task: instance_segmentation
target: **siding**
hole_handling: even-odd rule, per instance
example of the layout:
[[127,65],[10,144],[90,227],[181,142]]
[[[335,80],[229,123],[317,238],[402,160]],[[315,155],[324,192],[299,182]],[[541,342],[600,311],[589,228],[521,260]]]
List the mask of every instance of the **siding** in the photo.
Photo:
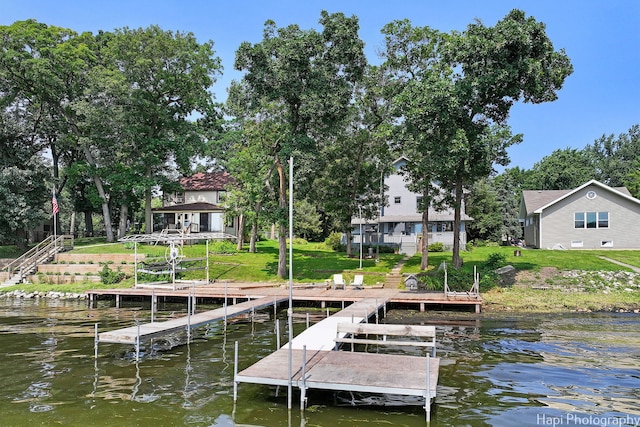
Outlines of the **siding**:
[[[541,248],[551,248],[558,243],[568,250],[572,248],[571,241],[583,241],[582,249],[602,249],[601,242],[610,239],[613,243],[612,249],[640,249],[640,239],[638,239],[637,232],[640,228],[640,204],[620,196],[598,186],[587,186],[582,190],[551,206],[544,210],[542,214]],[[574,212],[609,212],[609,228],[603,229],[574,229]],[[586,198],[586,193],[591,190],[597,192],[597,197],[591,200]]]

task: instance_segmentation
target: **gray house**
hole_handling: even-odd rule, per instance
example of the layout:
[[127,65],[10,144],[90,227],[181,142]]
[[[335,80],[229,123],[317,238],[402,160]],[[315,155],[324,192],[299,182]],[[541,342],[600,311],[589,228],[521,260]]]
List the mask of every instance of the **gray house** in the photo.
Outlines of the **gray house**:
[[577,188],[570,190],[543,190],[523,191],[520,208],[520,217],[523,222],[525,244],[532,247],[550,249],[636,249],[640,248],[640,240],[637,235],[640,230],[640,200],[633,197],[625,187],[612,188],[595,180],[591,180]]
[[[453,239],[454,213],[453,209],[436,210],[430,206],[429,211],[429,221],[427,230],[422,229],[422,213],[417,210],[423,196],[409,190],[400,170],[406,163],[406,158],[402,157],[393,162],[395,172],[384,178],[384,184],[388,189],[386,194],[388,202],[387,206],[381,206],[378,218],[368,219],[355,217],[351,220],[353,239],[353,243],[359,244],[361,237],[364,244],[374,244],[393,245],[398,247],[400,253],[411,255],[421,250],[421,242],[426,230],[428,243],[441,242],[446,247],[453,247]],[[465,223],[473,219],[465,214],[463,202],[460,227],[460,244],[463,248],[467,243]],[[360,227],[362,223],[362,236],[360,236]]]

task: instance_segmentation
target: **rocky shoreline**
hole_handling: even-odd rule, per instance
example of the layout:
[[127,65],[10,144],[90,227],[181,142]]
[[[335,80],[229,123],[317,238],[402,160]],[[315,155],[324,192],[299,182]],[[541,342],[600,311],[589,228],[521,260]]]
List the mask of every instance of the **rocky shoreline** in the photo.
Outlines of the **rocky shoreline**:
[[0,298],[7,298],[30,299],[41,299],[39,298],[51,299],[83,300],[87,299],[87,295],[84,293],[60,292],[54,291],[48,291],[44,292],[38,291],[34,291],[15,290],[7,292],[0,293]]

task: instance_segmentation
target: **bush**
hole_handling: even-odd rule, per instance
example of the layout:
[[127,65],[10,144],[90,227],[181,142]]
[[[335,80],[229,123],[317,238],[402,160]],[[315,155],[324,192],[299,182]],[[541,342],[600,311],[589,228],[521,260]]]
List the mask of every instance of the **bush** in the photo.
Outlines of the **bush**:
[[215,254],[237,254],[237,249],[236,245],[232,242],[227,240],[222,240],[224,241],[219,241],[213,242],[209,245],[209,249],[210,253]]
[[489,270],[493,270],[497,269],[506,265],[506,255],[501,253],[494,252],[490,254],[485,262],[485,268]]
[[428,251],[431,252],[443,252],[444,250],[444,244],[441,242],[434,242],[428,245]]
[[100,277],[103,284],[115,284],[120,282],[126,277],[125,273],[120,270],[120,268],[116,271],[112,270],[107,263],[103,263],[103,267],[99,274]]
[[325,240],[324,242],[327,247],[335,251],[340,252],[345,250],[344,245],[340,242],[342,241],[342,237],[340,233],[336,232],[332,232]]

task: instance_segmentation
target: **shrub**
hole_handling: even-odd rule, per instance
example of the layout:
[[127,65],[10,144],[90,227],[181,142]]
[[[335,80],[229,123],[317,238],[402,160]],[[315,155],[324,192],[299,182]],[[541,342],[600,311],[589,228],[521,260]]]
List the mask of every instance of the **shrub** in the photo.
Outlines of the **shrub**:
[[237,249],[236,245],[232,242],[227,240],[220,241],[212,242],[209,246],[210,253],[215,254],[237,254]]
[[485,263],[485,267],[489,270],[493,270],[497,269],[506,265],[506,255],[498,252],[490,253]]
[[441,242],[434,242],[428,245],[428,251],[431,252],[443,252],[444,250],[444,244]]
[[337,232],[332,232],[325,240],[325,245],[332,250],[340,252],[345,250],[344,246],[341,242],[342,238],[341,234]]
[[293,244],[296,245],[304,245],[308,244],[308,241],[306,239],[298,237],[295,237],[293,240]]
[[100,277],[103,284],[115,284],[121,282],[126,276],[124,272],[123,273],[118,267],[117,271],[112,270],[107,263],[103,263],[103,267],[99,274]]

